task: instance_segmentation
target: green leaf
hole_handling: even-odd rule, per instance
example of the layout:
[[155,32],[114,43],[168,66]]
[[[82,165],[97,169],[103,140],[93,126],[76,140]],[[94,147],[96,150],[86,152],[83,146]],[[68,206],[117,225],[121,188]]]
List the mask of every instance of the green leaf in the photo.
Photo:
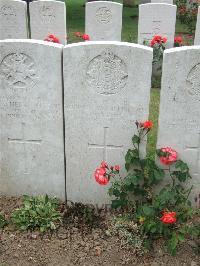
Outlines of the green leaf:
[[149,216],[154,216],[155,215],[155,211],[154,208],[147,205],[143,205],[142,209],[144,214],[144,215]]
[[115,209],[119,208],[120,207],[124,207],[126,203],[126,201],[119,200],[115,199],[117,200],[112,200],[111,207]]
[[135,134],[132,138],[132,141],[133,145],[138,144],[136,145],[140,144],[140,138],[136,135]]

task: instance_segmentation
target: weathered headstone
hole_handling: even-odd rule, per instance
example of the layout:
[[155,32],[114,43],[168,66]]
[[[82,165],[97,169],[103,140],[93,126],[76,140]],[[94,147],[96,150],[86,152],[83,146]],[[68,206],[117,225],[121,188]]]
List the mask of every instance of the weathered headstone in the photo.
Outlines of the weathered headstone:
[[66,10],[65,3],[63,2],[51,0],[43,0],[39,1],[35,1],[30,3],[30,18],[31,34],[31,38],[34,39],[44,40],[49,34],[53,34],[54,35],[59,39],[62,44],[66,44]]
[[[118,42],[89,42],[87,43],[75,44],[69,45],[64,48],[64,79],[65,123],[66,137],[65,141],[66,147],[66,178],[68,199],[77,202],[91,203],[101,205],[109,202],[109,198],[107,194],[107,190],[96,183],[93,176],[94,171],[104,159],[110,164],[119,164],[124,168],[124,157],[127,151],[131,146],[131,139],[136,130],[135,122],[137,119],[142,121],[148,118],[149,108],[149,101],[151,82],[152,58],[152,49],[135,44],[126,44]],[[141,147],[145,150],[145,144]]]
[[196,24],[195,37],[194,41],[194,45],[200,45],[200,6],[198,9],[197,21]]
[[35,195],[42,194],[48,194],[64,198],[64,186],[65,182],[64,173],[63,123],[62,106],[62,46],[55,44],[29,40],[26,41],[9,40],[0,42],[0,126],[1,124],[0,137],[0,193],[4,195],[16,195],[31,194]]
[[140,0],[140,4],[152,3],[151,2],[151,0]]
[[173,0],[151,0],[151,3],[164,3],[173,5]]
[[165,51],[164,56],[162,81],[161,98],[160,108],[158,140],[157,145],[159,148],[169,146],[177,151],[180,158],[188,163],[193,178],[191,182],[193,185],[193,192],[191,196],[193,200],[199,195],[200,191],[200,107],[200,86],[199,88],[200,80],[200,47],[198,46],[172,49]]
[[94,2],[90,2],[86,4],[86,10],[85,21],[86,25],[85,32],[90,36],[90,40],[95,41],[99,41],[103,40],[110,41],[121,41],[122,19],[122,13],[123,5],[119,3],[110,2],[104,1],[98,1]]
[[0,40],[9,39],[26,39],[28,35],[27,30],[27,20],[26,7],[26,3],[21,1],[22,0],[0,0]]
[[139,7],[139,14],[138,35],[138,43],[143,45],[144,41],[150,41],[155,35],[159,35],[167,37],[168,41],[167,42],[166,47],[169,48],[173,47],[174,43],[175,26],[176,22],[176,11],[177,7],[174,5],[165,4],[153,3],[149,3],[151,4],[147,4],[141,5]]

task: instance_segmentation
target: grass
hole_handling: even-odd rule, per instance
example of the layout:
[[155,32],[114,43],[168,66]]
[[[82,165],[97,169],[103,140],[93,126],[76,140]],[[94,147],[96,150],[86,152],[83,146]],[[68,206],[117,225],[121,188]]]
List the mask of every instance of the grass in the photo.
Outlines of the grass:
[[[65,0],[67,8],[67,19],[68,39],[68,43],[79,42],[80,40],[75,37],[75,32],[84,32],[85,18],[85,9],[84,5],[86,0]],[[122,37],[122,41],[133,42],[137,43],[137,39],[138,17],[138,7],[123,7],[123,20]],[[151,93],[150,114],[150,119],[154,122],[154,127],[152,131],[149,135],[147,149],[149,156],[154,157],[154,155],[156,144],[158,125],[158,115],[159,109],[160,93],[160,89],[152,89]],[[176,25],[176,34],[188,34],[186,27],[177,20]],[[123,2],[121,1],[115,1],[118,2]]]

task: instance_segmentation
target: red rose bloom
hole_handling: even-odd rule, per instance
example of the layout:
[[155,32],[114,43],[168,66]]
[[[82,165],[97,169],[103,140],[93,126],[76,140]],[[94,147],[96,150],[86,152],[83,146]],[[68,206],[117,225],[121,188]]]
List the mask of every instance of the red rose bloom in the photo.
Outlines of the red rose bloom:
[[151,129],[153,126],[153,125],[152,121],[148,120],[149,121],[145,121],[145,122],[141,124],[143,128],[147,129]]
[[108,177],[106,176],[106,172],[105,168],[97,168],[94,174],[96,182],[100,184],[101,185],[107,185],[109,181]]
[[107,162],[103,161],[101,164],[101,168],[105,168],[103,169],[108,168],[108,166]]
[[176,223],[177,219],[176,216],[176,212],[164,212],[162,217],[159,219],[165,224],[172,224]]
[[163,37],[162,40],[163,43],[166,43],[167,42],[167,38],[165,37]]
[[165,147],[167,148],[161,148],[161,152],[165,153],[165,156],[160,156],[160,162],[166,165],[169,165],[177,161],[177,152],[169,147]]
[[180,36],[175,36],[174,41],[176,43],[182,44],[183,42],[183,38]]
[[82,37],[83,40],[90,40],[90,39],[89,35],[85,34],[83,34]]
[[76,37],[82,37],[82,34],[79,32],[77,32],[75,33]]
[[151,48],[152,47],[156,44],[166,43],[167,42],[167,38],[165,37],[163,37],[159,35],[155,35],[151,41],[150,44]]
[[46,41],[55,43],[59,43],[60,45],[60,41],[59,40],[55,35],[51,34],[47,36],[48,37],[43,40]]
[[119,165],[115,165],[114,169],[115,167],[115,171],[119,172],[120,170],[120,166]]

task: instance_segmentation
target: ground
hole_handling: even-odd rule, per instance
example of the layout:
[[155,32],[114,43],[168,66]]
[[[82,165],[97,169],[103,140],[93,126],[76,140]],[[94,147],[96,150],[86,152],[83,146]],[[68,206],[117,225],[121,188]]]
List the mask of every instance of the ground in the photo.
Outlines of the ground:
[[[110,224],[110,218],[113,214],[109,212],[106,215],[103,211],[98,218],[98,225],[92,228],[78,222],[75,215],[72,220],[67,220],[65,224],[59,228],[57,232],[52,234],[46,234],[42,236],[37,232],[26,232],[22,233],[11,227],[5,229],[0,235],[0,266],[32,266],[36,265],[41,266],[60,266],[67,265],[71,266],[76,265],[83,265],[87,266],[104,265],[116,266],[120,265],[155,266],[165,265],[172,266],[195,266],[200,265],[200,257],[194,251],[194,243],[190,241],[186,244],[182,245],[175,257],[168,255],[164,250],[160,241],[154,246],[150,253],[137,257],[135,249],[129,246],[122,246],[119,238],[107,235],[107,230]],[[21,198],[10,198],[0,197],[0,209],[8,216],[13,210],[21,205]]]

